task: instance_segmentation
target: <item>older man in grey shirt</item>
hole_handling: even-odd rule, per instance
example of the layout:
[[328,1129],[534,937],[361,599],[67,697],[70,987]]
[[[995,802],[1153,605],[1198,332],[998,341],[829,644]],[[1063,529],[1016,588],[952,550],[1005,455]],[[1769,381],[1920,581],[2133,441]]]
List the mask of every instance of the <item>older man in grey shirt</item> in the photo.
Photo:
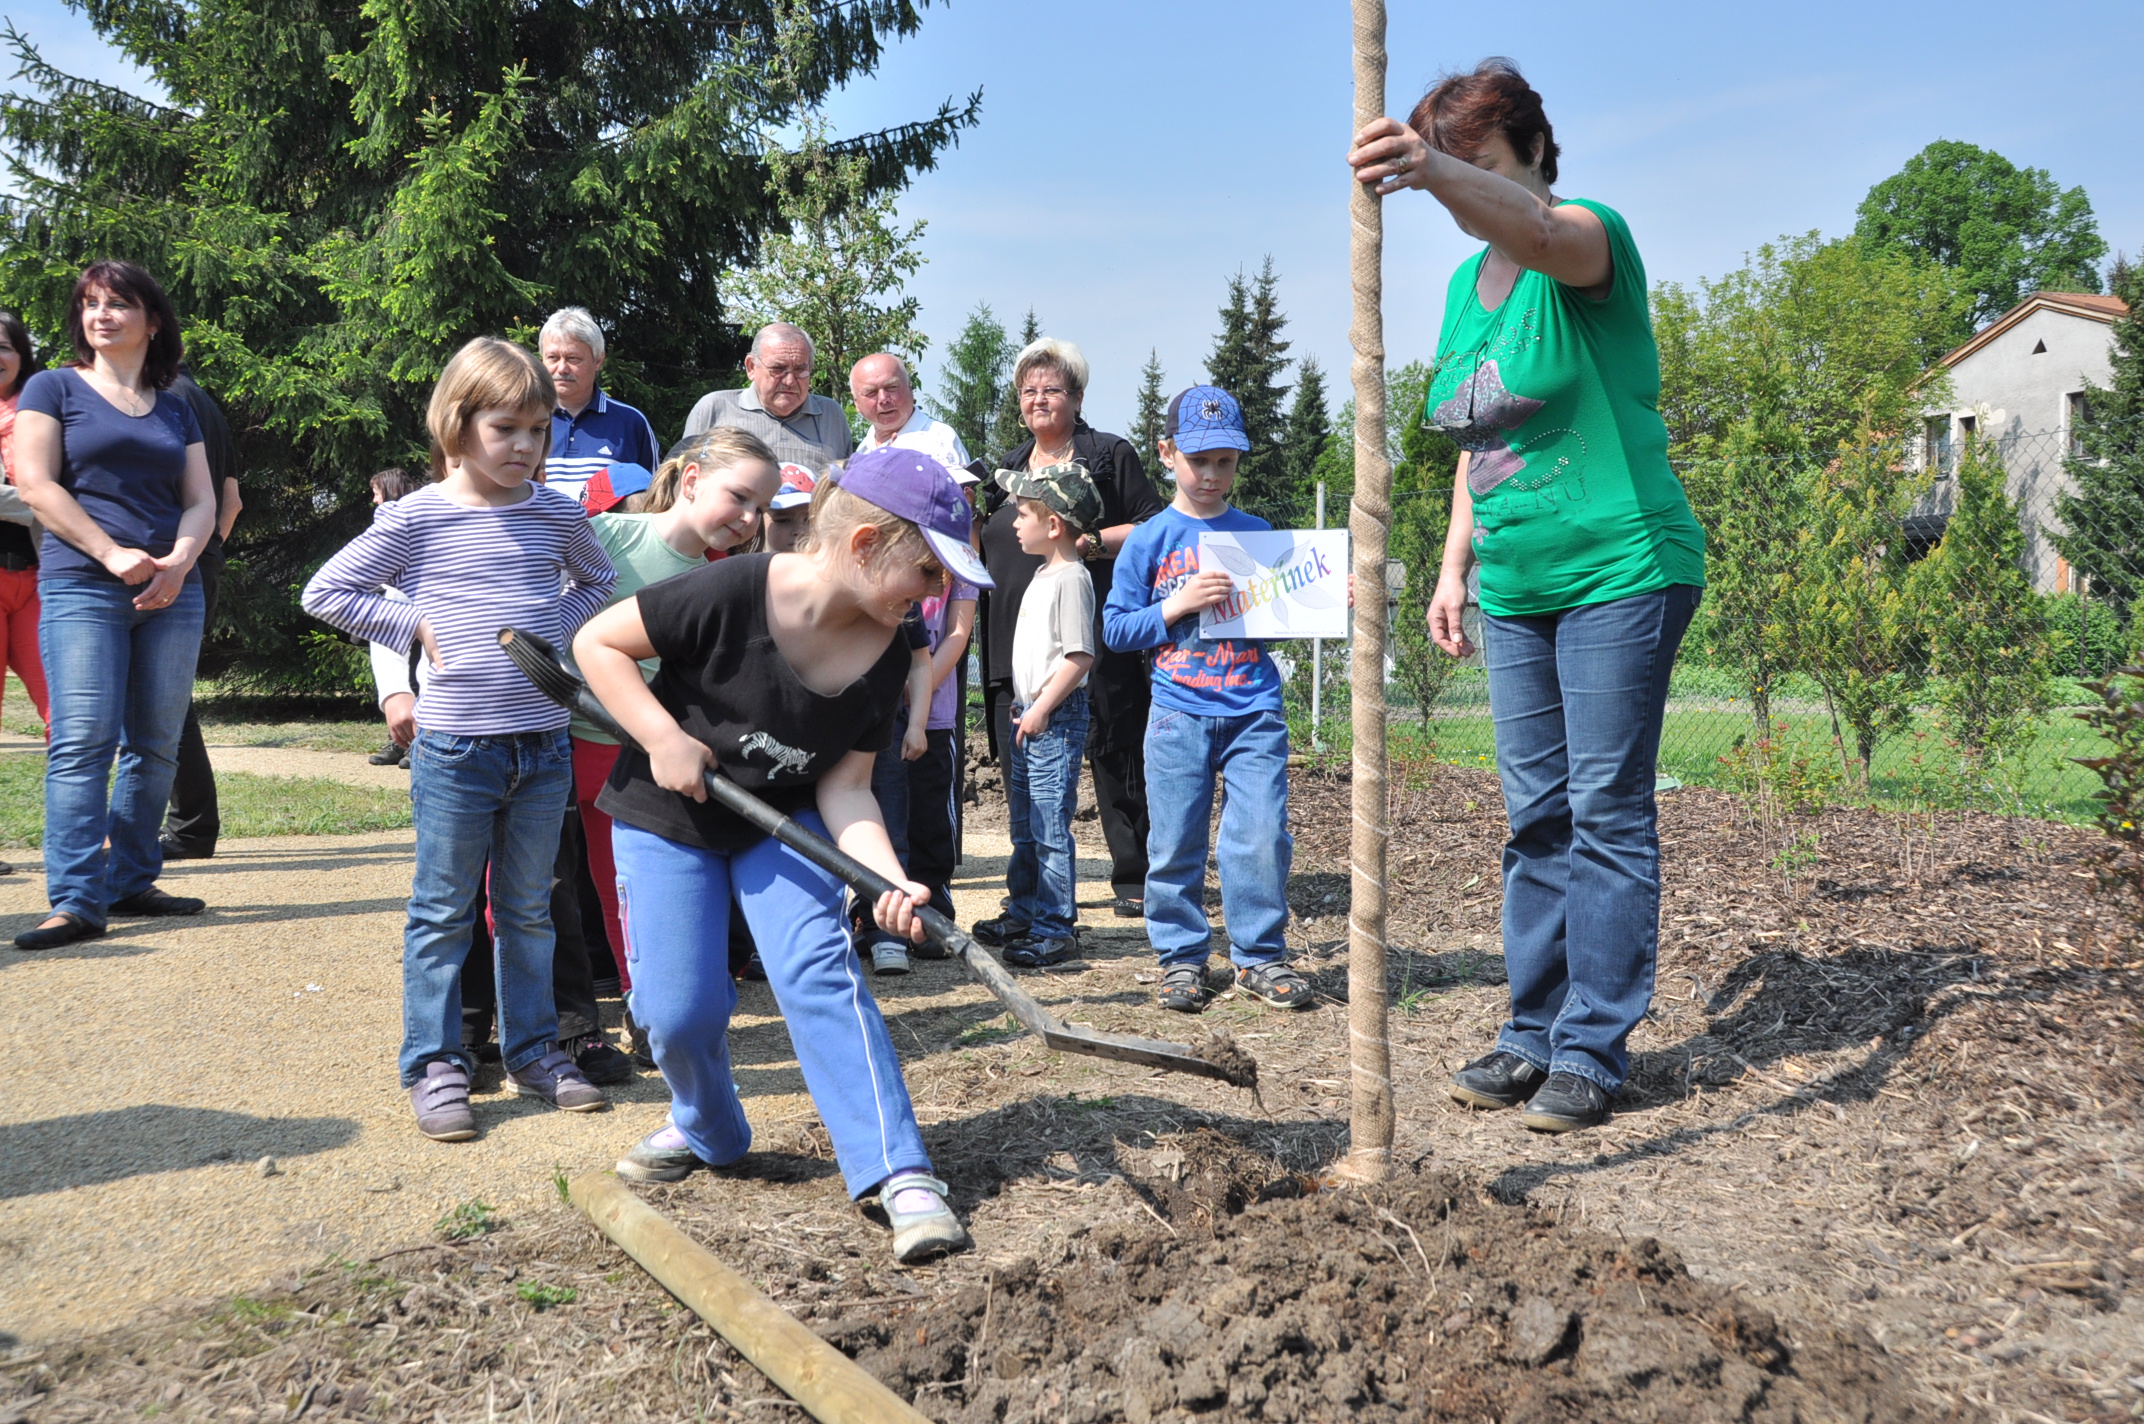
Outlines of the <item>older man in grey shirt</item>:
[[759,330],[744,365],[750,384],[745,389],[712,391],[698,401],[685,421],[684,434],[688,438],[718,427],[743,429],[765,441],[781,462],[801,464],[817,476],[853,452],[853,440],[840,402],[810,392],[815,353],[811,339],[799,327],[786,323],[772,323]]

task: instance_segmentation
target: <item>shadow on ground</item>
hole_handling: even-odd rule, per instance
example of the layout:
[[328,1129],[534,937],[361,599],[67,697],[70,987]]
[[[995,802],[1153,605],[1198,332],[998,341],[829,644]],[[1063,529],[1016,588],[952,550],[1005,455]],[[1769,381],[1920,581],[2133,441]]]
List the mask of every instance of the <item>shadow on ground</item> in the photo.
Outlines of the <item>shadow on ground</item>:
[[268,1118],[219,1110],[154,1104],[0,1126],[0,1199],[10,1199],[151,1174],[265,1157],[298,1157],[343,1146],[353,1140],[359,1129],[355,1120],[339,1118]]

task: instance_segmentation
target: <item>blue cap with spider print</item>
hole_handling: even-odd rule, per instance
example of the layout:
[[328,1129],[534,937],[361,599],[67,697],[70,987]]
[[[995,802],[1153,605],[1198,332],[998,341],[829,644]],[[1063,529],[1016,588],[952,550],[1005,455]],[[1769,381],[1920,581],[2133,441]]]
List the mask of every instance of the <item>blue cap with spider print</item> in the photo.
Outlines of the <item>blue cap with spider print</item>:
[[1178,394],[1168,406],[1164,433],[1182,453],[1191,454],[1218,449],[1234,449],[1247,452],[1250,447],[1242,411],[1239,402],[1226,391],[1214,385],[1195,385]]

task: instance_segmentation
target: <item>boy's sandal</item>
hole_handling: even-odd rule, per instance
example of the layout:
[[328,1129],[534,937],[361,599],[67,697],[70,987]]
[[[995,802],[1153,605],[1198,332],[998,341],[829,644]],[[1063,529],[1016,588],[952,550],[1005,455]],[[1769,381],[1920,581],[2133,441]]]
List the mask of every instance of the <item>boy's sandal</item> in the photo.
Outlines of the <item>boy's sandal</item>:
[[1273,962],[1239,969],[1236,980],[1237,988],[1270,1005],[1285,1009],[1304,1009],[1312,1006],[1316,996],[1315,991],[1304,977],[1284,961]]
[[920,1171],[906,1171],[887,1179],[879,1188],[879,1201],[893,1229],[895,1259],[904,1264],[967,1248],[971,1244],[968,1234],[946,1201],[948,1186],[942,1181]]
[[1209,998],[1204,965],[1178,964],[1169,967],[1165,970],[1157,1001],[1162,1008],[1185,1013],[1198,1013],[1204,1008]]

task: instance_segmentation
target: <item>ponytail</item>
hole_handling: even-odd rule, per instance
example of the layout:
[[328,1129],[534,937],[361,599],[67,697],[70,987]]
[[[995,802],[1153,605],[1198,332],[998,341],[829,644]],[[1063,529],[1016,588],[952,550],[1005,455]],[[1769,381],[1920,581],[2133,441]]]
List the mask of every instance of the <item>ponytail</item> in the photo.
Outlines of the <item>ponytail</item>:
[[730,468],[748,460],[779,466],[773,451],[761,440],[748,432],[734,428],[718,427],[683,440],[653,474],[640,512],[663,513],[675,504],[681,489],[683,472],[688,465],[698,466],[703,472]]

